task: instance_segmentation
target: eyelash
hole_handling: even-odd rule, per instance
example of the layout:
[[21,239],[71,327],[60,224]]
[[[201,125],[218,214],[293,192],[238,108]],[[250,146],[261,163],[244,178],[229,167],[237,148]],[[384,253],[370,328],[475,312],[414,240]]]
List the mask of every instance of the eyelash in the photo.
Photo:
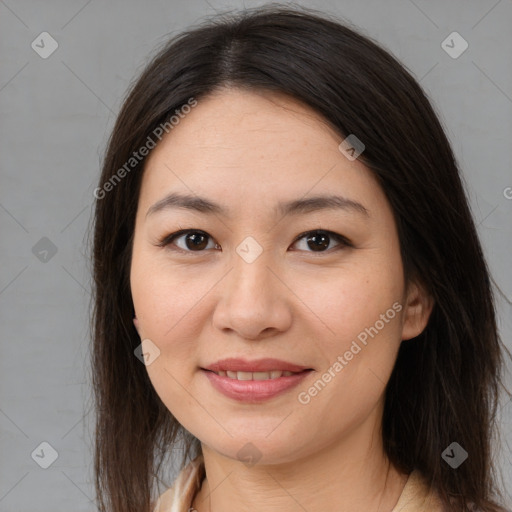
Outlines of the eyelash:
[[[312,234],[325,234],[337,241],[341,245],[322,251],[304,251],[314,254],[324,254],[329,253],[337,248],[340,249],[344,247],[353,247],[351,241],[345,237],[337,233],[327,230],[317,229],[304,232],[297,236],[292,245],[299,241],[307,235]],[[205,249],[198,251],[186,250],[179,247],[171,248],[169,247],[173,241],[183,235],[191,233],[203,234],[211,239],[213,238],[207,233],[198,229],[182,229],[178,231],[165,236],[156,244],[160,247],[165,247],[173,251],[184,253],[199,253],[207,251]]]

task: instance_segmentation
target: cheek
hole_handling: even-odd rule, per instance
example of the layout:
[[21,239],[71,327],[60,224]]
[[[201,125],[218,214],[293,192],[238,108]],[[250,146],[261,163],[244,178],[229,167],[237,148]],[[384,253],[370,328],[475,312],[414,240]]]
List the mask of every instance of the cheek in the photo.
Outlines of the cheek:
[[331,272],[323,279],[317,275],[302,281],[303,290],[308,290],[303,299],[304,304],[317,318],[319,339],[326,350],[331,353],[348,350],[351,344],[359,335],[364,341],[364,332],[376,324],[382,338],[396,339],[399,335],[399,307],[392,305],[401,301],[403,289],[400,265],[384,265],[382,261],[378,264],[367,264],[342,268],[335,272]]
[[323,292],[309,294],[307,303],[311,310],[318,313],[317,348],[326,364],[318,370],[317,380],[308,388],[301,388],[298,399],[309,415],[318,419],[318,423],[337,432],[349,430],[364,420],[379,403],[392,371],[401,339],[401,283],[399,274],[382,272],[384,268],[380,267],[371,272],[357,273],[355,270],[331,281],[322,288]]
[[177,268],[168,264],[165,259],[134,250],[131,273],[131,282],[132,296],[140,327],[141,337],[150,339],[160,350],[159,357],[146,368],[153,385],[160,397],[171,411],[179,411],[183,407],[193,405],[188,403],[190,396],[183,391],[188,388],[197,371],[197,366],[201,358],[208,361],[208,354],[201,353],[197,340],[201,338],[201,332],[208,321],[208,312],[205,306],[208,299],[208,293],[218,279],[205,272],[199,273],[191,267]]
[[148,375],[155,390],[168,409],[180,420],[180,412],[189,410],[194,404],[190,394],[184,391],[189,388],[196,368],[194,363],[198,360],[197,345],[200,324],[204,321],[197,316],[201,314],[200,302],[210,286],[204,279],[193,277],[187,272],[180,272],[154,257],[134,250],[131,273],[131,284],[132,296],[140,330],[141,338],[149,338],[159,349],[159,356],[146,368]]
[[135,310],[146,337],[153,337],[161,342],[168,337],[172,338],[175,331],[180,329],[183,322],[197,313],[197,306],[210,287],[207,276],[199,276],[186,268],[177,268],[168,264],[165,259],[153,256],[142,250],[134,250],[131,272],[130,283]]

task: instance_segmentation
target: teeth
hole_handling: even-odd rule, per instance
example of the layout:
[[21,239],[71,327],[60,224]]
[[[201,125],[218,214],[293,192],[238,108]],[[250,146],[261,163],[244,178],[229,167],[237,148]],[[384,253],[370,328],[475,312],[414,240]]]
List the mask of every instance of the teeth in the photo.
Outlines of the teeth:
[[274,379],[278,378],[282,376],[285,377],[293,375],[294,372],[277,370],[275,370],[268,372],[246,372],[240,371],[236,372],[232,371],[224,371],[214,372],[218,375],[224,377],[228,377],[232,379],[243,380],[245,381],[250,380],[267,380]]
[[[253,380],[268,380],[272,378],[276,378],[275,376],[273,377],[271,372],[253,372],[252,377]],[[282,373],[278,371],[277,371],[273,373]]]

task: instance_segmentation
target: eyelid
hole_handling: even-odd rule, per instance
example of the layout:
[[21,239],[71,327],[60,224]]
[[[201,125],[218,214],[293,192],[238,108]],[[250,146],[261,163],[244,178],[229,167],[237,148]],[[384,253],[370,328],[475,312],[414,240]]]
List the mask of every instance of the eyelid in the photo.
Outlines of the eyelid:
[[[320,233],[324,233],[329,235],[330,237],[335,239],[342,244],[350,247],[354,247],[352,243],[349,239],[342,235],[333,231],[328,230],[319,228],[315,229],[307,230],[297,236],[293,242],[292,245],[294,244],[306,235],[311,234]],[[319,254],[323,253],[327,253],[329,251],[318,251]],[[307,251],[313,253],[315,251]]]
[[[315,229],[304,231],[295,238],[291,245],[293,245],[304,237],[309,234],[324,233],[333,238],[343,246],[353,247],[352,243],[349,239],[342,235],[333,231],[318,228]],[[205,235],[214,241],[213,237],[203,230],[195,228],[185,228],[167,235],[160,239],[156,245],[164,248],[170,245],[177,238],[185,234],[192,233],[199,233]],[[183,253],[200,253],[206,251],[188,251],[184,250],[179,247],[176,247],[171,250]],[[330,252],[333,248],[326,251],[304,251],[314,254],[325,254]],[[216,245],[218,245],[216,241]]]
[[[213,240],[213,237],[206,232],[202,230],[195,228],[186,228],[169,234],[160,239],[156,245],[160,247],[165,247],[171,244],[174,240],[182,235],[190,233],[199,233],[205,235]],[[197,252],[205,252],[203,251],[186,251],[176,246],[176,251],[186,252],[190,253]]]

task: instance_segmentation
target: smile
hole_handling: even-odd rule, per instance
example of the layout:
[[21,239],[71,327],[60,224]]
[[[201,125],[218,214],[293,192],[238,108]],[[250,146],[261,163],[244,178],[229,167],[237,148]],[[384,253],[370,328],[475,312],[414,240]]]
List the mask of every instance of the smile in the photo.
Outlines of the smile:
[[276,379],[283,376],[285,377],[293,375],[295,372],[279,370],[274,370],[266,372],[256,372],[234,371],[223,371],[213,372],[222,377],[228,377],[228,378],[246,381],[251,380],[265,380]]
[[212,387],[217,391],[227,397],[241,402],[254,403],[262,402],[278,396],[290,390],[298,385],[314,371],[309,369],[297,372],[278,370],[264,372],[222,371],[214,371],[201,369],[201,373],[205,375]]

